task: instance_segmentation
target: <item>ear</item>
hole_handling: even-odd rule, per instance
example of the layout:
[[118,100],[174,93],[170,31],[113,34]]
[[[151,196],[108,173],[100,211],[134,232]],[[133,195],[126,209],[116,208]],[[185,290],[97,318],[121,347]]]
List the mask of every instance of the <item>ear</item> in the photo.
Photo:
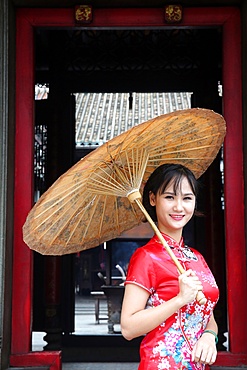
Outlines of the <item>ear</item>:
[[154,192],[153,194],[150,190],[149,195],[149,199],[151,207],[152,206],[156,206],[156,198],[154,194]]

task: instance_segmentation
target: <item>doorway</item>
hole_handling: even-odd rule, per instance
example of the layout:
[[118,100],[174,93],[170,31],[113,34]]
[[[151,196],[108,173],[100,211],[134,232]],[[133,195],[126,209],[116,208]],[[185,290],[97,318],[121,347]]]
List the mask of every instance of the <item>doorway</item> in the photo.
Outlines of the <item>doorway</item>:
[[[54,180],[83,156],[115,135],[124,131],[122,122],[127,122],[126,130],[134,119],[138,123],[169,111],[199,106],[222,113],[221,98],[218,93],[218,84],[222,79],[222,35],[220,27],[213,28],[167,29],[76,30],[53,30],[37,29],[35,33],[35,84],[49,86],[48,99],[36,101],[35,123],[37,128],[45,124],[47,131],[47,158],[42,175],[42,189],[37,189],[40,194],[49,187]],[[46,349],[59,348],[59,324],[68,346],[71,335],[76,335],[79,341],[78,332],[83,332],[74,326],[76,319],[74,310],[80,311],[89,303],[94,292],[101,292],[98,272],[107,277],[107,285],[113,285],[112,276],[116,278],[119,274],[114,267],[121,264],[121,260],[111,261],[118,247],[112,244],[122,245],[122,249],[127,250],[123,239],[106,244],[105,256],[102,246],[81,253],[75,256],[67,256],[59,260],[61,272],[61,285],[57,287],[59,299],[51,303],[47,297],[45,276],[49,257],[45,257],[34,254],[34,330],[40,329],[49,333],[45,336],[48,342]],[[186,235],[189,240],[188,244],[200,250],[214,270],[221,292],[221,301],[218,305],[218,315],[220,338],[220,349],[225,350],[223,344],[227,330],[226,294],[225,275],[224,211],[221,199],[224,195],[220,163],[224,161],[222,157],[217,159],[202,180],[210,189],[200,201],[201,210],[208,216],[203,220],[195,220],[186,230]],[[158,106],[155,98],[158,93],[158,98],[167,100],[162,109]],[[135,238],[141,238],[139,245],[145,244],[145,237],[136,232]],[[218,220],[218,225],[211,226],[210,218]],[[52,309],[56,310],[54,317],[46,318]],[[97,128],[98,140],[94,139],[93,128]],[[181,98],[189,95],[187,105]],[[205,208],[208,203],[212,204],[210,212]],[[214,188],[210,183],[210,177],[214,177]],[[110,271],[106,271],[105,264],[111,265]],[[209,200],[208,195],[213,192],[215,196]],[[103,130],[112,135],[105,137]],[[83,111],[83,118],[79,117],[79,111]],[[169,98],[175,100],[173,105],[169,102]],[[96,118],[101,116],[106,118],[101,121]],[[113,329],[109,329],[110,334],[116,333]],[[215,233],[214,228],[223,231]],[[78,284],[74,290],[75,278]],[[106,255],[111,259],[106,263]],[[116,126],[113,131],[113,122]],[[90,335],[86,332],[81,335]]]
[[[233,168],[230,164],[231,164],[230,156],[227,156],[227,160],[225,164],[226,166],[226,172],[224,172],[228,175],[224,178],[227,182],[229,179],[229,172],[230,170],[232,176],[234,171],[239,171],[239,169],[238,164],[241,168],[242,158],[242,156],[241,151],[240,153],[238,149],[237,154],[238,155],[240,160],[239,162],[237,161],[238,165]],[[29,21],[28,15],[26,12],[24,18],[19,18],[19,27],[22,22],[23,29],[26,32],[28,33],[32,27],[31,23]],[[202,102],[205,108],[207,103],[203,103],[203,100],[199,101],[201,100],[203,95],[202,92],[205,88],[204,86],[200,86],[198,93],[194,95],[198,96],[197,101],[195,101],[196,106],[200,106]],[[153,22],[155,23],[158,18],[158,22],[155,26],[159,23],[159,24],[163,24],[162,23],[160,19],[160,15],[157,15],[157,9],[154,9],[152,14],[153,18],[151,17]],[[134,25],[136,21],[136,20],[135,10],[128,19],[126,18],[127,19],[126,24],[127,27],[131,25],[131,21]],[[30,209],[30,205],[34,202],[31,196],[26,199],[26,205],[23,210]],[[226,67],[223,71],[223,80],[228,80],[229,81],[232,75],[231,73],[226,77],[226,72],[227,68]],[[224,30],[223,45],[224,45],[225,39],[227,32],[229,32],[229,28],[231,28],[231,24],[228,23],[227,28],[228,29],[224,28]],[[241,99],[238,100],[236,95],[234,96],[235,100],[236,98],[238,104],[236,105],[234,110],[231,106],[231,114],[229,111],[228,116],[229,118],[234,111],[235,112],[236,108],[241,100]],[[238,226],[240,230],[239,234],[238,234],[241,239],[244,238],[244,234],[242,229],[240,228],[243,226],[241,222],[238,225]],[[29,152],[27,156],[28,160],[26,163],[27,168],[32,168],[32,164],[30,161],[32,157],[30,159]],[[235,146],[239,146],[235,144],[240,140],[239,136],[234,136],[231,139]],[[117,21],[117,25],[120,20],[120,17],[122,21],[125,13],[126,12],[121,12],[121,16],[118,12]],[[30,181],[32,177],[32,172],[29,172],[28,176],[26,180],[29,184],[27,187],[29,190],[30,186],[29,180]],[[147,81],[149,83],[149,87],[152,83],[152,79],[151,78],[149,79],[143,79],[143,84],[147,85]],[[217,19],[217,21],[213,21],[217,24],[222,24],[222,16],[224,19],[224,13],[225,12],[221,13],[221,20]],[[18,340],[17,341],[14,336],[13,341],[14,347],[17,346],[21,346]],[[234,56],[234,51],[238,53],[238,49],[236,49],[236,44],[234,50],[234,45],[232,45],[231,52]],[[21,153],[20,149],[21,145],[17,143],[17,154],[19,153],[21,159]],[[195,14],[200,14],[201,16],[201,13],[197,13],[193,10],[191,13],[187,13],[192,17],[195,17]],[[179,80],[181,79],[177,76],[174,80],[169,82],[174,85],[174,90],[175,88],[175,82],[173,81]],[[228,245],[229,238],[229,236],[230,238],[229,231],[225,234],[227,235],[226,245]],[[16,226],[18,227],[19,223],[23,221],[23,214]],[[128,91],[130,91],[129,88],[129,81],[127,81],[126,84],[126,90],[128,86]],[[227,201],[231,203],[231,197],[227,195]],[[32,143],[33,137],[34,136],[30,135],[29,134],[29,139]],[[83,82],[85,82],[85,86],[90,83],[89,79],[87,80]],[[233,326],[230,325],[231,329],[231,336],[234,331]],[[64,15],[64,13],[63,12],[63,16],[61,12],[61,16],[60,21],[62,25],[62,19]],[[224,56],[227,57],[226,48],[225,50],[223,46],[224,54],[225,52]],[[69,21],[72,26],[73,23],[69,15]],[[62,66],[58,63],[59,64],[53,64],[59,68],[58,69]],[[32,118],[29,113],[27,121],[29,122],[31,117]],[[241,347],[241,343],[237,344],[237,348]],[[25,51],[23,51],[27,53],[29,56],[30,54],[26,49]],[[196,81],[190,80],[190,83],[192,84]],[[17,190],[21,190],[20,189],[19,184],[18,183]],[[16,271],[16,276],[18,276],[18,267]],[[19,163],[19,168],[18,166],[19,171],[21,170],[21,166]],[[113,25],[114,21],[111,24],[112,20],[111,19],[109,24]],[[225,111],[225,116],[227,116],[227,108]],[[28,63],[32,63],[32,59],[30,59]],[[230,217],[230,215],[226,213],[226,217]],[[20,121],[17,118],[17,125]],[[235,183],[235,186],[238,187],[238,183]],[[21,54],[18,54],[19,58],[21,58]],[[230,63],[226,65],[230,68]],[[237,113],[234,117],[239,117]],[[32,194],[32,189],[30,189],[30,194]],[[17,191],[16,195],[18,199],[18,191]],[[235,89],[236,87],[236,78],[235,80]],[[241,122],[241,119],[238,119],[238,122]],[[20,253],[23,258],[23,255],[21,251],[20,252]],[[231,316],[232,311],[228,314]],[[204,20],[204,24],[208,22]],[[17,78],[17,86],[19,81]],[[205,87],[207,83],[207,81],[206,80],[205,83]],[[241,109],[237,111],[241,113]],[[241,129],[237,134],[241,133]],[[230,304],[230,308],[234,310]],[[190,20],[186,22],[190,22],[192,18],[189,18],[191,19]],[[110,84],[106,86],[110,86],[112,82],[109,82],[111,83]],[[236,325],[236,321],[235,320],[234,326]],[[58,13],[55,15],[59,17]],[[227,100],[227,93],[225,99]],[[30,165],[30,167],[28,167],[28,162]],[[239,177],[239,174],[241,171],[237,173]],[[14,298],[15,296],[18,300],[18,297],[14,295]],[[236,15],[235,11],[233,15]],[[186,63],[182,65],[186,66]],[[189,90],[193,91],[195,90],[191,89]],[[238,92],[241,89],[237,89]],[[234,343],[234,340],[232,340],[232,343]],[[58,71],[61,73],[61,72],[63,70]],[[189,84],[189,80],[187,77],[188,82]],[[146,15],[145,10],[143,10]],[[31,19],[34,20],[35,17]],[[204,17],[198,18],[202,19]],[[217,79],[217,84],[218,82],[218,77]],[[182,78],[181,80],[183,82],[184,82]],[[28,22],[26,23],[27,18]],[[49,21],[46,23],[49,24]],[[146,78],[149,75],[147,74]],[[115,14],[114,16],[117,14],[113,12]],[[228,56],[230,58],[229,53]],[[29,90],[30,92],[30,88],[29,86]],[[207,106],[211,108],[209,105]],[[25,174],[25,170],[24,168],[24,172]],[[50,12],[49,17],[51,14]],[[236,64],[235,67],[233,68],[236,68]],[[216,110],[218,109],[213,108]],[[241,190],[240,193],[238,194],[241,194]],[[242,244],[243,246],[243,243],[239,243]],[[16,325],[18,326],[17,322]],[[215,19],[215,17],[212,18]],[[228,364],[230,364],[229,361]],[[228,61],[230,60],[229,58]],[[229,94],[229,89],[228,92]],[[227,155],[227,150],[226,153]],[[17,174],[18,176],[18,171]],[[20,245],[22,244],[21,242]],[[234,350],[234,345],[233,348]]]

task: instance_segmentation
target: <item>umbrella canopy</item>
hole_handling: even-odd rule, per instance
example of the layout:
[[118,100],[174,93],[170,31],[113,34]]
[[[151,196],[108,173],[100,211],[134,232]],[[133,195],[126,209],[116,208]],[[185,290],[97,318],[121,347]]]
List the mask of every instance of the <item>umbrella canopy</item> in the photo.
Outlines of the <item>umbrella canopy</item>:
[[114,138],[92,152],[77,163],[57,180],[41,197],[30,212],[23,227],[24,240],[30,248],[42,254],[53,255],[60,255],[73,253],[97,246],[103,242],[117,237],[123,232],[141,223],[143,219],[143,211],[139,205],[133,201],[132,194],[137,194],[137,198],[141,198],[142,188],[146,181],[155,168],[164,163],[179,163],[189,168],[197,178],[202,175],[214,159],[222,145],[226,129],[224,118],[220,115],[210,110],[197,108],[179,111],[160,116],[139,125]]

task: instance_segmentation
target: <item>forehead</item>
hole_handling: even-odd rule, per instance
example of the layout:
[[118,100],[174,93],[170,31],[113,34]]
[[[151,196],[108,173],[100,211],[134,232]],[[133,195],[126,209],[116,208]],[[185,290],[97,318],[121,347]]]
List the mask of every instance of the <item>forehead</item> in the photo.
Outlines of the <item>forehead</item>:
[[187,178],[185,176],[178,180],[180,181],[176,181],[176,179],[172,179],[169,183],[165,189],[165,191],[177,193],[181,193],[183,194],[188,193],[192,193],[193,195],[193,191],[191,186]]

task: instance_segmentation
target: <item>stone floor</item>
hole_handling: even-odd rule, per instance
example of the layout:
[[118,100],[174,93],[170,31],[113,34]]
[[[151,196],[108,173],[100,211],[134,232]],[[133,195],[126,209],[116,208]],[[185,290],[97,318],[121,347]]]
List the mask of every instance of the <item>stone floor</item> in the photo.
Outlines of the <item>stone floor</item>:
[[[107,314],[107,303],[104,299],[100,301],[100,318],[103,318],[97,324],[95,314],[95,303],[94,298],[80,296],[76,296],[75,307],[75,330],[74,334],[81,335],[108,335]],[[32,351],[38,351],[42,350],[46,343],[43,339],[46,333],[42,332],[33,332],[32,339]]]
[[137,370],[138,368],[138,364],[136,363],[66,363],[62,365],[62,370]]
[[[104,299],[100,301],[100,318],[102,318],[97,324],[95,314],[95,303],[94,299],[90,297],[86,297],[76,296],[75,309],[75,334],[92,335],[108,335],[107,314],[107,303]],[[138,363],[134,363],[122,362],[119,363],[115,362],[110,363],[108,362],[103,363],[95,362],[86,363],[86,362],[68,362],[62,364],[62,370],[138,370]],[[43,339],[46,333],[40,332],[33,332],[32,341],[32,351],[42,351],[46,343]],[[120,325],[115,325],[115,330],[120,330]]]

